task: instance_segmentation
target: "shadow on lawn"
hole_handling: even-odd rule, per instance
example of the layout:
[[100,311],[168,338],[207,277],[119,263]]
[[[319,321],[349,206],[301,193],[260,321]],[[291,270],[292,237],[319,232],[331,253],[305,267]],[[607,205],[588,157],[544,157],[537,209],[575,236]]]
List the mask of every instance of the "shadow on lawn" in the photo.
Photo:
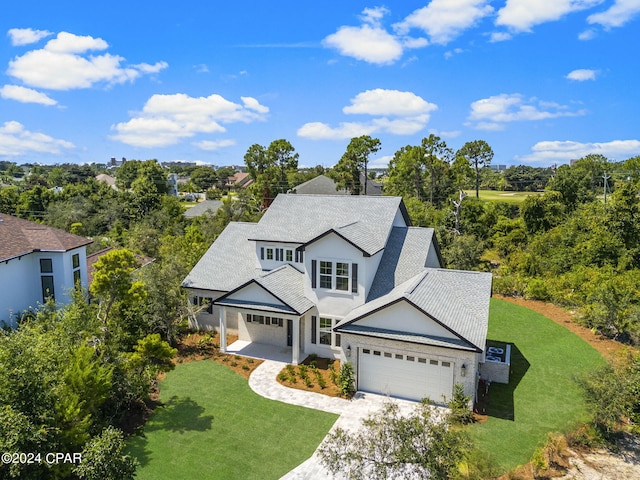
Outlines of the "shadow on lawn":
[[530,364],[515,344],[511,344],[511,370],[509,384],[504,384],[492,383],[490,387],[489,396],[490,398],[488,412],[488,416],[515,421],[514,392],[529,368]]
[[150,450],[147,447],[147,443],[146,434],[160,430],[181,434],[190,431],[204,431],[212,429],[212,422],[214,418],[212,415],[203,415],[205,409],[188,397],[184,398],[173,396],[169,401],[158,406],[149,420],[141,433],[130,438],[128,442],[128,453],[132,456],[136,457],[140,465],[146,465],[149,461]]

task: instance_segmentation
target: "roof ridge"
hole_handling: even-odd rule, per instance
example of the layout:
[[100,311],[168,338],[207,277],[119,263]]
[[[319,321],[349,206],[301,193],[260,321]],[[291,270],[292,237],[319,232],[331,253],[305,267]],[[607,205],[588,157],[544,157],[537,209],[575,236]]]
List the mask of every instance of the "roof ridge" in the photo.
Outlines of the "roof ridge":
[[416,275],[416,277],[419,277],[415,282],[411,284],[410,288],[404,292],[404,295],[412,295],[416,289],[422,282],[425,279],[429,272],[425,269],[423,271]]

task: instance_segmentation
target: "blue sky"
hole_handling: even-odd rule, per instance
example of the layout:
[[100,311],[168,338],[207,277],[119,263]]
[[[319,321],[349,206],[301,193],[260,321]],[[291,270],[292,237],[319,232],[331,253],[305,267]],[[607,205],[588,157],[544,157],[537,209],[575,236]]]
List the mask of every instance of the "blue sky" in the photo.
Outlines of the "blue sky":
[[455,149],[472,140],[485,139],[495,151],[494,163],[545,166],[564,163],[589,153],[600,153],[615,161],[640,155],[640,90],[640,0],[454,0],[365,2],[343,1],[210,2],[183,0],[85,2],[66,0],[51,2],[24,0],[3,5],[0,21],[0,145],[0,159],[21,163],[106,162],[111,158],[199,161],[216,165],[242,164],[247,147],[281,138],[289,140],[300,155],[300,165],[334,165],[352,137],[366,134],[381,139],[382,149],[370,160],[373,166],[385,166],[399,147],[420,144],[420,140],[433,132]]

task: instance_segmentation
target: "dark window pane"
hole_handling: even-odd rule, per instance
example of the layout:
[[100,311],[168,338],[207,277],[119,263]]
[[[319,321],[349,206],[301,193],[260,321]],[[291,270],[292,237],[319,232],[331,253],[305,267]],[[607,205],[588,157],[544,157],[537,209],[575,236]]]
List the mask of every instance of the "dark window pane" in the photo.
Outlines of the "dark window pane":
[[41,273],[53,273],[52,263],[52,259],[40,259],[40,269]]
[[74,254],[72,257],[72,262],[73,268],[78,268],[80,265],[79,254]]
[[42,284],[42,292],[43,304],[50,298],[55,300],[54,285],[54,276],[41,276]]

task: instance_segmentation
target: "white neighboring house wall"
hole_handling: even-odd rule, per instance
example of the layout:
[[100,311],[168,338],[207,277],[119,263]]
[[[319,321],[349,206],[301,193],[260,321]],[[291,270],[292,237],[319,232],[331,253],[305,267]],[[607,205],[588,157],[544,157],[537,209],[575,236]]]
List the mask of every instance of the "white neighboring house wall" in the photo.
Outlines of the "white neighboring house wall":
[[[5,321],[8,325],[15,327],[16,316],[23,311],[36,308],[43,303],[42,286],[42,276],[53,276],[55,302],[62,304],[71,302],[71,290],[75,287],[74,272],[79,270],[82,287],[88,289],[88,281],[86,255],[86,247],[83,246],[66,252],[35,252],[19,257],[0,262],[0,304],[3,308],[0,312],[0,321]],[[51,259],[52,273],[41,273],[40,259]],[[73,255],[78,255],[76,268],[73,267]]]

